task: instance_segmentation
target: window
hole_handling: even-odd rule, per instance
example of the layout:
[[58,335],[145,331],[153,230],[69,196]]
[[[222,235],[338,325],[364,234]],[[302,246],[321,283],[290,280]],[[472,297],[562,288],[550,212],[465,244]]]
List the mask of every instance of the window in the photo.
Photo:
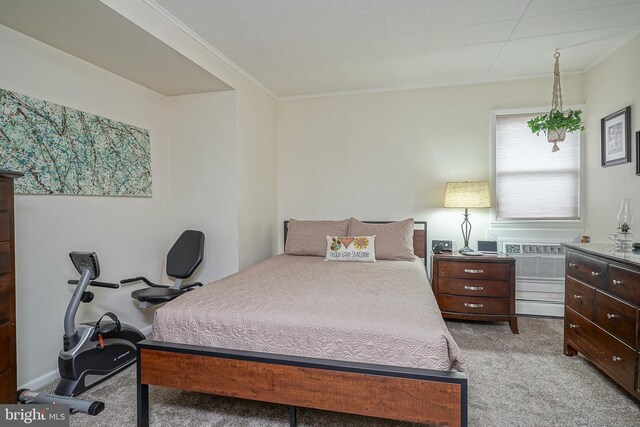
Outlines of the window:
[[554,153],[551,152],[552,145],[542,133],[538,136],[531,132],[525,123],[538,114],[519,114],[496,116],[495,171],[496,220],[580,220],[580,132],[568,133],[564,142],[558,143],[560,150]]

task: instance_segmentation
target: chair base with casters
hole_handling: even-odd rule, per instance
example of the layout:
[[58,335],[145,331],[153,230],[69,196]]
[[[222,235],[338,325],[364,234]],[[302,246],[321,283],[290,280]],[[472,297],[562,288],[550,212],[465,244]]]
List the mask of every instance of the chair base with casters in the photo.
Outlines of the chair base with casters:
[[205,236],[201,231],[189,230],[185,230],[174,244],[167,255],[166,274],[176,279],[172,286],[155,284],[143,276],[120,280],[121,284],[131,283],[141,281],[149,287],[136,290],[131,293],[131,297],[138,301],[140,308],[146,308],[158,304],[166,303],[195,288],[203,285],[199,282],[183,285],[184,280],[188,279],[202,262],[204,253],[204,242]]

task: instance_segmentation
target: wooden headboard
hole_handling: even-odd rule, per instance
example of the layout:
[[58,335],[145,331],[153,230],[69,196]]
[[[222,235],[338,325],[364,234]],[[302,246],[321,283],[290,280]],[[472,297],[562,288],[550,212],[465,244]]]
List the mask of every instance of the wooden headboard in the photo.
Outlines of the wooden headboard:
[[[423,259],[426,267],[427,263],[427,221],[414,221],[414,229],[413,240],[414,252],[416,256]],[[286,244],[288,229],[288,225],[289,221],[284,221],[284,244]],[[366,223],[377,224],[384,224],[394,222],[392,221],[362,221]]]

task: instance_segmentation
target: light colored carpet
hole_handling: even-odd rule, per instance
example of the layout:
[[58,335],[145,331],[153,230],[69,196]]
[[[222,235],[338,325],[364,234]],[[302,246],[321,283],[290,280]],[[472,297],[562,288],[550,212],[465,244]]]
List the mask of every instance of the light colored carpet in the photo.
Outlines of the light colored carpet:
[[[600,373],[598,369],[581,357],[568,358],[562,354],[562,319],[519,318],[520,335],[512,335],[507,324],[447,322],[451,332],[467,358],[469,369],[469,426],[640,426],[640,405],[623,390]],[[151,422],[153,426],[231,426],[254,427],[288,426],[288,408],[285,406],[151,387]],[[79,413],[71,418],[71,426],[135,426],[135,368],[129,369],[91,390],[82,397],[103,400],[106,404],[106,410],[95,418]],[[298,412],[299,425],[313,427],[337,426],[368,427],[408,426],[412,424],[300,408]]]

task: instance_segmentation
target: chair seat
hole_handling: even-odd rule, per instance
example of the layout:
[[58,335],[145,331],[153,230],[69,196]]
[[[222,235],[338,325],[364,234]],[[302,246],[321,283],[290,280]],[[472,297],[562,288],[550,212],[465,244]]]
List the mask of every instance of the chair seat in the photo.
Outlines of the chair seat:
[[132,292],[131,297],[141,302],[156,303],[167,302],[172,300],[176,298],[186,292],[186,290],[181,290],[169,288],[144,288]]

